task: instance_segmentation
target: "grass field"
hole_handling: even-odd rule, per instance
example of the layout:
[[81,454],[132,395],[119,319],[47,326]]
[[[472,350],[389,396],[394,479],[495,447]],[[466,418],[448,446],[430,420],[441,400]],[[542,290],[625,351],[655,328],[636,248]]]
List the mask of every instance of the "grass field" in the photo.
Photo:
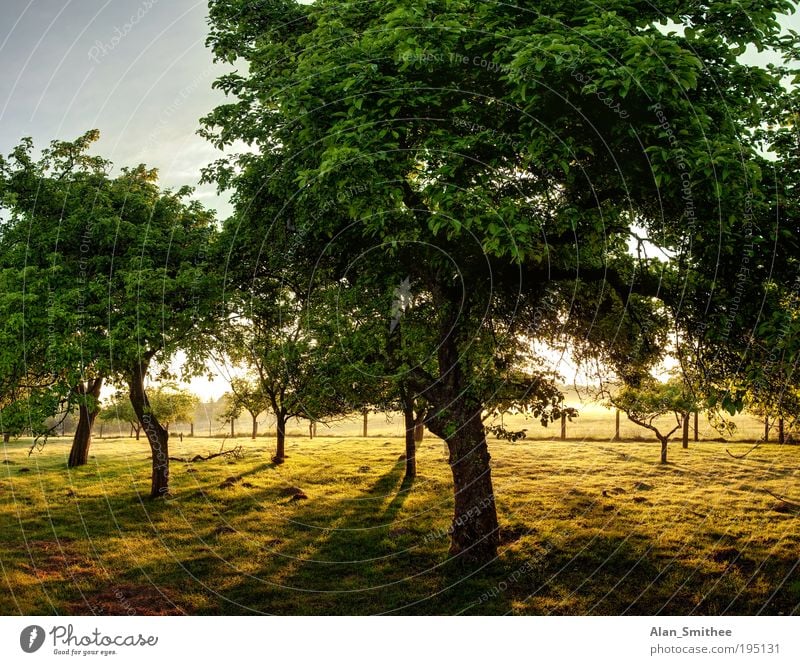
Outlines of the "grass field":
[[[725,452],[743,452],[749,445],[702,442],[682,451],[679,444],[670,446],[671,465],[659,466],[656,442],[526,441],[515,444],[492,441],[493,471],[503,542],[498,560],[481,570],[466,569],[448,558],[447,528],[452,517],[451,479],[442,441],[427,435],[419,454],[419,477],[411,487],[402,485],[401,439],[291,438],[285,466],[270,464],[271,439],[237,439],[245,448],[241,459],[172,464],[173,500],[149,502],[149,452],[146,443],[124,439],[95,441],[89,466],[70,472],[65,467],[69,441],[52,439],[43,451],[28,457],[26,440],[6,444],[0,474],[0,610],[4,614],[241,614],[402,613],[425,614],[788,614],[800,612],[800,522],[792,506],[778,502],[766,492],[798,497],[799,446],[764,445],[740,461]],[[219,450],[220,440],[199,438],[173,442],[173,455],[184,456]]]

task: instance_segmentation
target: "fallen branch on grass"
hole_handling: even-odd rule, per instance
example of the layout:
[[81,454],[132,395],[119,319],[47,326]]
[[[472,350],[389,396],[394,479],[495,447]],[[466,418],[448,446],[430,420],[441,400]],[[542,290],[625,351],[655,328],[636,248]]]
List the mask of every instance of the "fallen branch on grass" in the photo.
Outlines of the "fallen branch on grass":
[[800,503],[795,500],[782,497],[774,493],[769,490],[765,489],[765,492],[777,500],[793,508],[800,510]]
[[763,442],[764,441],[760,441],[757,443],[744,453],[741,455],[735,455],[729,451],[726,447],[726,452],[732,457],[736,459],[743,459],[752,452],[756,449],[760,447]]
[[173,461],[188,463],[207,461],[215,458],[229,456],[239,460],[243,455],[243,450],[242,446],[238,446],[232,449],[211,454],[206,456],[196,455],[192,458],[172,457],[168,458]]

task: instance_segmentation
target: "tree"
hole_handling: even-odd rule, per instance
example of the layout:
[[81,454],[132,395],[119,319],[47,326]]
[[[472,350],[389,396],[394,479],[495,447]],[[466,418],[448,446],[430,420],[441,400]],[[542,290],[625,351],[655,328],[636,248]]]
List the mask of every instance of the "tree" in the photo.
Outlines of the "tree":
[[[274,260],[307,267],[307,283],[354,289],[362,276],[408,275],[410,290],[431,302],[429,327],[436,335],[434,375],[415,365],[407,377],[430,404],[427,427],[448,443],[456,499],[450,552],[466,561],[487,562],[496,555],[499,528],[482,414],[511,368],[521,366],[528,344],[566,341],[624,373],[630,353],[655,356],[664,351],[647,329],[651,314],[679,308],[686,276],[709,273],[709,255],[692,251],[708,237],[732,238],[760,178],[751,136],[781,85],[776,73],[739,62],[746,46],[771,42],[780,29],[775,14],[793,7],[785,0],[749,4],[746,22],[739,6],[624,3],[605,13],[586,1],[537,6],[536,11],[505,4],[438,0],[422,3],[318,1],[308,6],[285,0],[263,3],[211,0],[209,43],[221,62],[247,61],[248,73],[226,73],[215,84],[232,98],[204,119],[204,134],[221,149],[243,140],[252,150],[220,161],[206,173],[224,189],[233,188],[240,232]],[[547,419],[560,418],[563,402],[541,360],[534,359],[528,402]],[[677,258],[669,261],[641,258],[627,248],[636,236]],[[671,21],[688,29],[666,34],[659,24]]]
[[135,435],[137,442],[140,438],[141,430],[141,425],[134,411],[128,396],[121,391],[117,391],[110,403],[103,407],[100,413],[100,419],[106,422],[121,421],[129,424]]
[[229,405],[224,414],[225,419],[234,420],[245,410],[250,416],[252,423],[251,438],[255,440],[258,433],[258,416],[268,408],[270,404],[257,381],[239,377],[232,377],[230,380],[231,390],[227,398]]
[[199,398],[187,389],[181,389],[174,385],[169,383],[165,385],[159,385],[149,390],[149,399],[154,413],[168,432],[171,424],[182,422],[190,422],[199,403]]
[[25,303],[22,326],[45,349],[26,358],[35,372],[57,376],[48,390],[69,408],[77,404],[83,419],[77,430],[71,463],[85,462],[101,382],[127,383],[133,408],[150,444],[153,462],[151,497],[160,497],[168,493],[168,434],[153,411],[144,384],[151,365],[164,367],[178,348],[188,352],[187,371],[200,371],[203,344],[214,325],[215,274],[208,250],[215,235],[212,215],[196,202],[186,201],[192,190],[160,191],[156,172],[143,166],[124,168],[116,178],[108,175],[111,163],[88,152],[100,134],[94,129],[73,142],[54,141],[37,162],[32,159],[33,143],[26,138],[0,165],[0,201],[11,213],[3,233],[3,257],[21,285],[12,295]]
[[[662,464],[667,464],[667,448],[670,437],[687,422],[687,414],[692,410],[693,402],[687,398],[682,381],[678,379],[672,379],[666,382],[660,382],[651,377],[640,382],[638,386],[624,386],[610,401],[611,405],[626,413],[629,420],[653,432],[661,445],[661,453],[660,460]],[[656,424],[655,420],[671,414],[675,417],[675,425],[668,429]]]

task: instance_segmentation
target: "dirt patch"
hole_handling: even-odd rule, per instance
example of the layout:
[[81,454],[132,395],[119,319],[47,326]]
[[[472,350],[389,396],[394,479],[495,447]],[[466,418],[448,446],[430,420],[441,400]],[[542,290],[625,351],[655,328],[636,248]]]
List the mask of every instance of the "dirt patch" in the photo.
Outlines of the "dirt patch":
[[523,526],[509,526],[507,527],[502,527],[499,531],[499,540],[501,545],[509,544],[518,541],[523,537],[530,534],[533,531]]
[[634,490],[641,491],[649,491],[654,489],[654,486],[644,482],[637,482],[634,486]]
[[33,540],[28,542],[26,562],[20,566],[23,571],[33,575],[43,582],[71,581],[81,577],[97,576],[99,572],[93,561],[75,549],[74,540],[65,538],[59,541],[51,540]]
[[732,563],[741,557],[741,553],[736,547],[724,547],[714,550],[710,555],[710,559],[718,563]]
[[237,533],[235,529],[229,525],[222,525],[218,527],[213,532],[215,536],[219,536],[225,534],[232,534]]
[[188,612],[175,600],[180,596],[176,590],[164,587],[158,587],[150,585],[118,584],[93,594],[85,594],[85,599],[67,604],[66,608],[69,614],[79,615],[138,616],[151,616],[184,615]]
[[292,486],[281,489],[278,494],[282,497],[292,497],[297,494],[302,494],[303,492],[302,488]]
[[641,504],[649,503],[649,500],[645,497],[638,496],[634,496],[632,500],[633,500],[634,503]]
[[242,476],[230,476],[218,486],[222,489],[232,488],[236,483],[242,480]]

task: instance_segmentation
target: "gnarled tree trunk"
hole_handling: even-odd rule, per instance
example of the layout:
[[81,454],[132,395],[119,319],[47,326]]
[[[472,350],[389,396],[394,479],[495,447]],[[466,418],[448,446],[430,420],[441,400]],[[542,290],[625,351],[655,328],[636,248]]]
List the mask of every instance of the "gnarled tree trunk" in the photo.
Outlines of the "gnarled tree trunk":
[[144,379],[149,361],[149,357],[144,362],[138,363],[131,372],[130,381],[130,397],[133,408],[148,440],[151,449],[152,469],[150,498],[154,499],[167,496],[169,492],[169,457],[168,444],[169,434],[152,412],[144,387]]
[[479,410],[467,410],[457,397],[447,410],[428,419],[428,428],[447,442],[449,453],[449,462],[454,482],[455,504],[451,541],[450,554],[467,562],[486,563],[496,557],[499,540],[499,532],[490,466],[490,457],[484,429]]
[[663,465],[667,463],[667,451],[668,439],[664,437],[659,437],[661,444],[661,452],[660,461]]
[[79,418],[68,460],[68,467],[73,468],[87,464],[89,451],[91,443],[93,426],[99,411],[98,401],[103,382],[103,377],[99,377],[86,383],[82,382],[75,388],[79,396]]

